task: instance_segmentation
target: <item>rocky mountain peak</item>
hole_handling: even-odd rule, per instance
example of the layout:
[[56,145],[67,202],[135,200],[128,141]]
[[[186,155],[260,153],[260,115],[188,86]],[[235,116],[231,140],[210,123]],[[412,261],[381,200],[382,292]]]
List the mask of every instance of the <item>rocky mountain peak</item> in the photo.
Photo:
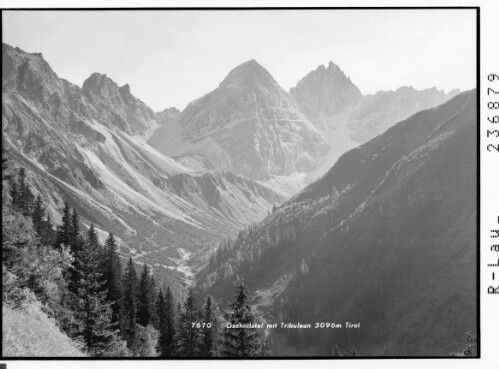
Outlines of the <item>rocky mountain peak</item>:
[[[347,87],[354,86],[349,77],[342,71],[340,67],[331,61],[330,60],[327,66],[321,65],[313,71],[308,74],[298,82],[295,88],[300,88],[300,86],[304,86],[309,85],[312,83],[316,85],[320,85],[322,84],[327,85],[331,88],[335,85],[344,85]],[[360,91],[358,91],[358,95],[361,95]]]
[[278,87],[277,83],[269,72],[254,59],[248,61],[237,66],[229,72],[226,78],[221,82],[220,87],[229,88],[239,86],[254,87],[258,85],[269,87],[269,86]]
[[310,120],[318,124],[318,117],[322,115],[329,116],[342,112],[348,106],[355,105],[360,99],[362,95],[359,89],[339,67],[330,60],[327,66],[321,65],[301,79],[294,88],[291,88],[290,92],[296,100],[304,112]]
[[82,88],[85,92],[90,92],[99,96],[106,97],[116,97],[120,95],[118,85],[111,79],[105,74],[97,73],[92,73],[84,82]]
[[306,118],[290,95],[279,85],[267,70],[254,60],[249,60],[231,70],[218,88],[192,102],[174,119],[172,127],[163,126],[156,131],[148,143],[167,155],[172,156],[203,155],[214,169],[228,169],[253,179],[267,180],[274,175],[289,175],[295,172],[309,172],[315,169],[319,161],[328,151],[329,147],[317,130]]
[[137,133],[144,136],[148,136],[156,126],[154,112],[142,101],[132,95],[129,83],[119,87],[117,83],[105,74],[97,73],[93,73],[83,84],[82,89],[88,98],[102,106],[106,106],[113,111],[113,120],[116,120],[115,125],[124,131]]
[[60,94],[63,88],[56,74],[44,59],[42,53],[28,53],[22,50],[18,47],[13,47],[2,42],[2,87],[4,91],[14,89],[22,93],[29,94],[38,100],[42,100],[47,98],[54,93]]

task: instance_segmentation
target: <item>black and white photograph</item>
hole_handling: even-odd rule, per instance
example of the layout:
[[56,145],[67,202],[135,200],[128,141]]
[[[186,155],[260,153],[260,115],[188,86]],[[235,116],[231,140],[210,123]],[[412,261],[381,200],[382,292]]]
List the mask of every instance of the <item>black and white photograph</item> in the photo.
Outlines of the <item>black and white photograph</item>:
[[[480,279],[479,188],[479,9],[470,7],[426,8],[212,8],[99,9],[2,9],[2,358],[152,359],[275,359],[444,358],[461,359],[480,358],[480,292]],[[499,75],[491,73],[485,80],[493,91],[499,91]],[[499,108],[499,100],[492,93],[481,102],[493,110]],[[487,244],[487,261],[493,266],[498,254]],[[489,123],[499,123],[499,117],[491,110]],[[491,140],[487,154],[497,157]],[[492,291],[497,282],[490,268]]]

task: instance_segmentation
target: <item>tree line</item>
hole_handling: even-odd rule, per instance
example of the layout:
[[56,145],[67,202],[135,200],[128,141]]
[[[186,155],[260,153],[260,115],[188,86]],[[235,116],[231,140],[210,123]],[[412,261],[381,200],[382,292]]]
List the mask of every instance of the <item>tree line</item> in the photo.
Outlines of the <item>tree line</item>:
[[88,355],[97,357],[110,356],[212,357],[223,356],[234,357],[267,356],[270,349],[268,332],[254,329],[230,329],[225,327],[225,322],[238,323],[253,323],[257,319],[248,303],[248,294],[243,281],[237,284],[234,297],[229,309],[222,314],[211,297],[207,296],[199,308],[192,287],[188,292],[184,302],[175,301],[170,286],[158,287],[150,267],[144,263],[139,277],[137,271],[140,267],[130,258],[123,266],[118,251],[118,243],[111,232],[102,246],[93,223],[85,230],[77,211],[66,202],[62,212],[61,224],[55,225],[46,209],[40,193],[35,196],[28,182],[26,171],[23,167],[11,175],[6,158],[2,156],[2,199],[2,209],[3,297],[3,303],[15,308],[21,308],[35,298],[42,302],[44,311],[55,320],[62,331],[78,343]]

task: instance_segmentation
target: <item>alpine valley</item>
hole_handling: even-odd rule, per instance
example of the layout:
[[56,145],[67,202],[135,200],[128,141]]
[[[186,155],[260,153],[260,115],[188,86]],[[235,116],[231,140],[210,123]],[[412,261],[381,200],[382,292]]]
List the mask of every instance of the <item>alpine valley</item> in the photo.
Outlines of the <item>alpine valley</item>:
[[[57,76],[41,53],[30,53],[3,43],[2,48],[2,141],[16,167],[26,168],[28,182],[35,195],[40,195],[54,224],[60,224],[65,201],[78,212],[86,229],[93,224],[102,243],[113,232],[123,259],[132,257],[136,265],[149,264],[159,284],[170,286],[179,300],[191,286],[199,296],[210,295],[223,310],[231,299],[235,281],[244,280],[251,292],[251,305],[265,323],[301,327],[272,329],[273,356],[329,356],[335,344],[346,350],[355,347],[364,356],[446,356],[462,347],[464,333],[477,330],[476,282],[477,156],[476,91],[417,90],[409,86],[365,96],[340,67],[331,62],[308,73],[288,92],[254,59],[234,67],[214,90],[190,102],[182,112],[173,106],[156,113],[132,93],[134,86],[120,86],[104,73],[92,73],[80,87]],[[314,328],[316,322],[343,324],[341,329]]]

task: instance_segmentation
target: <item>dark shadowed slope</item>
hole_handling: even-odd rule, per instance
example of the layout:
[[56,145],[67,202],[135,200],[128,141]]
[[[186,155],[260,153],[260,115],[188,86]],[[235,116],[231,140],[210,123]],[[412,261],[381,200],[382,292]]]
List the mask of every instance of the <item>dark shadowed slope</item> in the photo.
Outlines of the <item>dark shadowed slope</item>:
[[476,302],[476,219],[477,215],[476,94],[474,90],[461,94],[442,105],[416,114],[360,147],[344,154],[326,175],[279,208],[256,228],[249,230],[219,255],[200,277],[204,289],[225,301],[227,288],[235,278],[244,278],[257,292],[253,302],[269,321],[302,322],[361,322],[360,329],[337,329],[283,330],[280,345],[317,349],[320,354],[329,355],[335,343],[344,351],[356,347],[362,355],[447,355],[462,349],[467,329],[476,332],[477,307]]

